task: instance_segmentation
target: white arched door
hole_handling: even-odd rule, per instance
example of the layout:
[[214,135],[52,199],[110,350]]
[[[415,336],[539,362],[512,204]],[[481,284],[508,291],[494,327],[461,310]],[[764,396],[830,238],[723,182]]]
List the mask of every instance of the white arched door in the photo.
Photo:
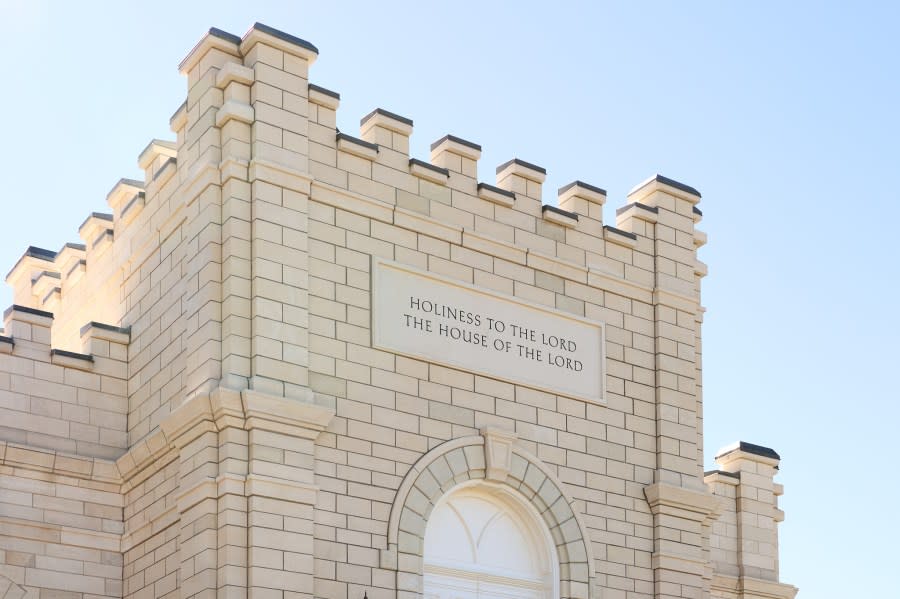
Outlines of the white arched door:
[[432,512],[426,527],[424,561],[424,598],[431,599],[554,599],[558,596],[558,569],[555,550],[546,527],[531,507],[502,488],[484,484],[459,488],[445,496]]

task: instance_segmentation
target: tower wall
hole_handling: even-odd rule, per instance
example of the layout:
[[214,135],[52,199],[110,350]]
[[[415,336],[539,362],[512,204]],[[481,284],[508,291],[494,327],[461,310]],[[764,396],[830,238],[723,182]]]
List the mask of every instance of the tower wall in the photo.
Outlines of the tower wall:
[[[764,581],[773,596],[792,596],[794,588],[778,583],[773,515],[760,516],[777,487],[753,460],[727,460],[728,475],[703,476],[700,340],[702,276],[699,191],[657,174],[633,189],[612,225],[604,224],[605,190],[578,180],[560,189],[553,204],[542,167],[515,158],[499,166],[489,182],[479,180],[480,145],[449,135],[433,143],[428,160],[408,154],[414,121],[380,108],[363,118],[357,135],[336,130],[340,95],[309,82],[318,50],[306,41],[257,23],[244,37],[212,29],[179,65],[188,82],[187,100],[170,119],[176,141],[153,140],[139,156],[144,181],[121,179],[106,198],[112,214],[93,213],[78,230],[84,244],[68,244],[58,253],[31,247],[7,278],[16,294],[0,343],[0,396],[4,412],[0,520],[10,533],[0,549],[0,572],[27,597],[62,591],[110,597],[371,597],[420,597],[426,517],[444,492],[466,480],[508,485],[541,512],[560,557],[560,592],[562,597],[749,597],[753,581]],[[492,329],[490,342],[510,342],[512,370],[466,357],[474,348],[448,334],[437,357],[414,341],[440,332],[449,312],[387,325],[378,303],[394,291],[379,281],[386,269],[422,288],[440,289],[504,314],[534,314],[535,322],[561,324],[599,333],[598,358],[590,362],[548,329],[527,329],[512,338]],[[398,348],[381,339],[379,327],[403,328],[412,345]],[[83,498],[52,510],[39,495]],[[769,535],[752,546],[742,545],[752,527]],[[598,383],[582,393],[579,380]]]

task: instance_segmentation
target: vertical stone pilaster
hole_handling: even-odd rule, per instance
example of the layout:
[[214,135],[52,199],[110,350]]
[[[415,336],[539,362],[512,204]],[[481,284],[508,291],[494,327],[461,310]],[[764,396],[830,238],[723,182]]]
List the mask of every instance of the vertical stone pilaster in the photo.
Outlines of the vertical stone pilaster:
[[708,549],[710,524],[718,516],[720,509],[719,501],[709,493],[661,483],[655,483],[645,488],[645,495],[653,515],[654,547],[651,559],[654,576],[654,599],[687,599],[708,598],[710,594],[711,572],[708,566]]
[[250,359],[251,330],[250,311],[251,283],[251,187],[248,174],[251,155],[251,129],[255,113],[250,105],[250,92],[254,77],[252,69],[236,63],[230,63],[218,73],[216,84],[223,92],[224,103],[217,113],[216,123],[221,129],[222,158],[220,166],[222,189],[222,384],[233,389],[246,389],[251,374]]
[[216,598],[218,585],[218,519],[217,482],[219,456],[218,451],[218,435],[209,405],[208,396],[196,395],[171,414],[161,425],[167,439],[179,451],[179,479],[177,495],[177,508],[179,516],[179,543],[180,595],[183,599],[198,598]]
[[249,439],[248,473],[246,483],[248,514],[247,584],[250,597],[281,597],[312,598],[314,594],[314,512],[318,490],[314,483],[314,444],[317,437],[331,421],[335,411],[322,407],[251,391],[242,393]]
[[187,397],[196,392],[208,393],[217,386],[222,372],[222,190],[219,168],[222,160],[222,144],[219,115],[224,103],[224,91],[217,83],[220,73],[239,60],[238,38],[217,30],[211,30],[181,64],[181,71],[188,76],[189,88],[186,110],[186,121],[178,155],[186,223],[183,228],[187,260],[183,301],[183,317],[185,324],[185,388]]
[[249,447],[241,397],[239,393],[229,389],[220,388],[210,395],[210,406],[218,431],[217,513],[217,592],[220,599],[245,599],[247,595],[247,575],[248,503],[245,490],[245,483],[248,471]]
[[307,42],[257,23],[243,39],[241,46],[245,66],[254,72],[250,101],[254,116],[250,132],[251,157],[248,175],[250,187],[250,389],[269,394],[309,400],[308,376],[308,204],[310,181],[308,174],[308,67],[317,57],[317,49]]
[[702,401],[699,394],[700,369],[698,360],[699,342],[698,318],[701,312],[694,233],[693,210],[701,195],[693,188],[658,175],[635,188],[628,196],[630,204],[617,212],[617,227],[651,240],[652,246],[647,246],[653,266],[653,303],[656,404],[656,482],[644,489],[653,517],[654,550],[652,556],[654,579],[654,596],[659,599],[689,598],[709,598],[713,573],[709,565],[709,544],[711,525],[721,510],[720,502],[706,490],[702,480]]
[[701,407],[698,402],[697,333],[696,318],[700,308],[700,299],[695,277],[696,261],[693,224],[693,209],[701,194],[692,188],[658,175],[633,189],[628,197],[631,204],[619,217],[617,224],[630,227],[639,226],[638,232],[653,238],[654,282],[654,319],[657,420],[657,482],[703,491],[702,474],[702,456],[698,453],[702,432],[696,425]]

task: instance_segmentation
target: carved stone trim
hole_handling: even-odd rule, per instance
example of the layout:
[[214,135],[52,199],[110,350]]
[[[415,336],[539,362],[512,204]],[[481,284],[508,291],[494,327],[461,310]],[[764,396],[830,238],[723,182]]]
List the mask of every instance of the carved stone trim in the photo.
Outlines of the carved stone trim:
[[484,450],[486,465],[485,478],[499,482],[505,482],[512,466],[513,444],[517,438],[517,434],[494,427],[486,427],[480,430],[485,442]]

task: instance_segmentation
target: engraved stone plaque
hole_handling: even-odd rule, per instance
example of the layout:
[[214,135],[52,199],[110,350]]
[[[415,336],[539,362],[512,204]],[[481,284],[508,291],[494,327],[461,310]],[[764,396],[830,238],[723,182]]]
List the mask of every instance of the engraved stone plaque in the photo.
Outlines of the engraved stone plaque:
[[373,262],[373,291],[372,324],[373,346],[389,351],[506,381],[596,403],[604,403],[604,323],[589,320],[498,293],[479,288],[407,266],[376,258]]

